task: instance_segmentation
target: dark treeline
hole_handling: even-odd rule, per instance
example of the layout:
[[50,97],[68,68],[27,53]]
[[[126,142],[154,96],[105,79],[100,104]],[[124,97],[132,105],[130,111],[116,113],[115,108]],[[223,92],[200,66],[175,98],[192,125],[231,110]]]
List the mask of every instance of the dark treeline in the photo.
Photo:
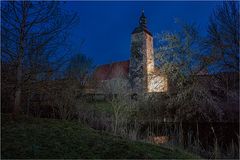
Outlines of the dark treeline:
[[[50,95],[58,91],[62,93],[62,85],[67,84],[60,79],[78,79],[83,86],[83,81],[86,81],[86,76],[90,70],[92,61],[85,56],[86,55],[78,54],[72,58],[67,55],[73,55],[75,54],[67,52],[68,47],[68,29],[78,22],[78,17],[76,14],[67,12],[62,9],[62,2],[22,1],[2,2],[1,18],[2,20],[1,27],[1,37],[2,41],[1,46],[1,66],[2,70],[1,75],[2,85],[1,83],[2,99],[2,112],[10,112],[14,114],[24,113],[30,110],[35,110],[37,106],[30,107],[30,102],[38,99],[38,106],[45,101],[48,95],[48,101],[54,100],[55,95]],[[78,72],[78,77],[73,76]],[[80,71],[78,67],[84,67]],[[81,66],[76,67],[79,63]]]

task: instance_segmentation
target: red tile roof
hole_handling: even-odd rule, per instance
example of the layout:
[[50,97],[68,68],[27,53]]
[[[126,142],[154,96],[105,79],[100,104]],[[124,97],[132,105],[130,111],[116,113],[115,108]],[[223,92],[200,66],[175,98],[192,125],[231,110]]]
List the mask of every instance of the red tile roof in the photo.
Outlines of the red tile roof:
[[107,80],[115,78],[124,78],[128,76],[129,70],[129,60],[127,61],[116,62],[114,63],[102,65],[97,67],[94,74],[94,78],[98,80]]

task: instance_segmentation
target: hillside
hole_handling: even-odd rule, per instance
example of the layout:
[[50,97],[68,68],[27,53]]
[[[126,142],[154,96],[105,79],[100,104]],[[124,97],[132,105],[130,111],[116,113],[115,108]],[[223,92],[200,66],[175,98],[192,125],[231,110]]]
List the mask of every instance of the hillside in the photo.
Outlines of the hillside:
[[162,147],[141,142],[128,141],[119,137],[113,136],[106,133],[97,131],[76,122],[72,122],[50,119],[18,117],[15,121],[11,120],[9,115],[1,114],[1,129],[2,133],[1,142],[1,158],[73,158],[101,158],[105,159],[110,158],[165,158],[196,158],[192,155],[179,150],[172,150]]

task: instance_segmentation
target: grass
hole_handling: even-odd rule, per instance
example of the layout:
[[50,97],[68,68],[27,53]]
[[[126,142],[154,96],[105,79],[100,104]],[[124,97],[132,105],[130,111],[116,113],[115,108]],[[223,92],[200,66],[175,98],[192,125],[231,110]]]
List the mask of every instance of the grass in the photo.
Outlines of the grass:
[[45,158],[82,158],[105,159],[112,158],[116,159],[119,158],[123,159],[132,158],[138,159],[143,158],[147,159],[154,158],[162,158],[166,159],[169,158],[174,159],[179,158],[183,159],[190,158],[192,159],[197,157],[176,149],[173,150],[162,147],[141,142],[131,141],[126,140],[119,137],[113,136],[104,132],[100,132],[92,129],[77,122],[62,121],[54,119],[32,118],[23,116],[19,116],[14,122],[9,115],[3,114],[1,116],[1,129],[2,133],[1,146],[1,158],[32,158],[30,159],[36,158],[40,159]]
[[113,112],[112,107],[110,103],[104,100],[95,100],[93,101],[89,101],[83,104],[82,103],[80,100],[77,105],[78,108],[79,106],[84,107],[80,109],[86,110],[90,110],[102,113],[112,114]]
[[101,112],[112,113],[113,112],[112,109],[111,104],[109,102],[103,101],[97,101],[93,102],[89,102],[90,105],[93,105],[96,110]]

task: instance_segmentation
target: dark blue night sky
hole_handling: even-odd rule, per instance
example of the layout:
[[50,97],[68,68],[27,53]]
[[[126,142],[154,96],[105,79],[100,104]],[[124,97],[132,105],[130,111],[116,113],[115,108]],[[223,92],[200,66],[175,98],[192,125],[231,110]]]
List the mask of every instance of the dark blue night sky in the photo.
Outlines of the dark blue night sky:
[[[138,1],[128,2],[88,2],[74,1],[65,3],[65,7],[68,9],[78,13],[80,19],[78,24],[73,27],[70,32],[70,41],[72,44],[74,52],[80,52],[92,58],[95,64],[100,64],[109,63],[115,61],[120,61],[129,59],[130,53],[130,36],[132,31],[138,24],[138,20],[143,8],[147,19],[147,25],[150,31],[155,35],[164,31],[176,31],[179,25],[175,23],[175,19],[185,22],[194,22],[199,25],[202,35],[206,34],[209,17],[212,13],[214,8],[215,8],[223,2],[165,2],[161,1],[145,2]],[[84,38],[85,42],[82,46],[81,43]]]

